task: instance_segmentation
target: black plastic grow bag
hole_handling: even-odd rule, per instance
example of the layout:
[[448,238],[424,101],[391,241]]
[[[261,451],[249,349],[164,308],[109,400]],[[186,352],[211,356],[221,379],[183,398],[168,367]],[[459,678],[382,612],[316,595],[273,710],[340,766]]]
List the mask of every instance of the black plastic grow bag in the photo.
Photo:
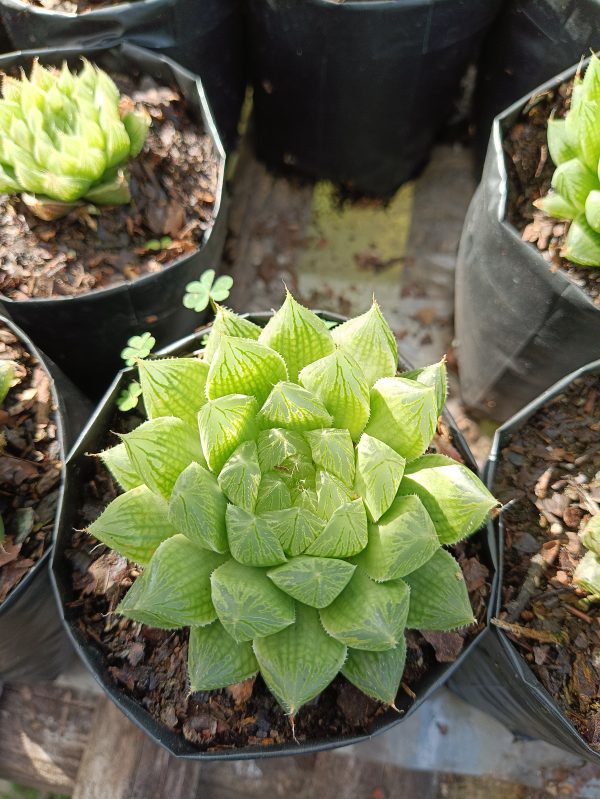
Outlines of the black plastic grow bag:
[[[51,550],[50,546],[43,555],[0,605],[0,681],[43,680],[56,677],[74,652],[62,625],[51,584],[49,569]],[[0,318],[0,327],[6,325],[44,369],[49,376],[60,452],[60,458],[64,463],[68,449],[88,418],[90,407],[77,390],[52,362],[36,348],[29,338],[8,319]],[[63,468],[59,489],[60,493],[54,527],[58,527],[65,484],[65,468]]]
[[481,52],[473,110],[477,131],[478,151],[482,162],[494,117],[524,95],[589,54],[590,48],[600,49],[600,0],[510,0],[503,8],[484,42]]
[[[449,687],[467,701],[492,715],[515,733],[544,740],[600,765],[600,752],[594,751],[575,728],[529,667],[505,633],[491,623],[469,659],[460,671],[455,673],[449,683]],[[534,414],[554,397],[564,391],[576,379],[590,373],[600,374],[600,360],[596,360],[562,379],[529,404],[497,430],[485,472],[485,483],[493,493],[496,469],[502,450],[508,443],[513,433],[524,425]],[[502,584],[504,541],[504,526],[501,513],[497,520],[489,524],[490,532],[498,541],[498,569],[499,585],[494,612],[496,616],[502,607]]]
[[[600,357],[600,309],[589,296],[560,270],[553,273],[539,251],[521,238],[518,232],[506,219],[508,184],[503,148],[503,134],[516,120],[530,96],[517,102],[495,120],[481,183],[469,207],[460,243],[457,266],[455,320],[462,397],[468,406],[503,421],[573,369]],[[575,66],[538,88],[536,93],[558,85],[574,75]]]
[[95,48],[124,41],[164,54],[200,77],[224,141],[232,146],[237,137],[237,125],[245,90],[241,1],[235,0],[137,0],[95,9],[81,14],[67,13],[29,4],[23,0],[0,0],[0,12],[13,47],[19,49],[54,48]]
[[368,194],[387,195],[418,172],[427,160],[435,135],[450,115],[461,79],[483,36],[499,8],[500,0],[347,0],[341,4],[332,0],[246,0],[254,99],[257,153],[273,167],[289,166],[317,178],[327,178]]
[[[409,716],[461,666],[481,636],[474,637],[465,647],[458,659],[453,664],[438,664],[429,671],[419,688],[419,694],[413,703],[402,690],[395,701],[401,713],[390,710],[377,719],[370,734],[344,738],[316,741],[299,745],[293,744],[275,745],[270,747],[252,746],[242,749],[202,752],[184,738],[161,724],[120,688],[110,675],[100,649],[81,633],[76,614],[68,604],[73,595],[71,584],[71,566],[64,553],[70,546],[78,505],[82,500],[82,488],[85,481],[92,473],[93,463],[86,453],[97,452],[106,447],[106,437],[113,419],[116,397],[136,372],[132,369],[123,369],[117,376],[67,458],[67,488],[51,565],[53,583],[66,628],[77,652],[102,688],[122,711],[131,720],[156,742],[177,757],[195,760],[245,759],[299,754],[335,748],[366,740],[390,728]],[[496,554],[493,541],[485,529],[480,532],[484,560],[492,575],[489,608],[493,607],[497,586]],[[203,336],[210,330],[209,326],[165,349],[157,355],[184,356],[201,349]],[[450,415],[446,411],[443,416],[451,431],[452,440],[467,466],[477,473],[477,467],[469,448]],[[244,315],[257,324],[264,325],[272,314],[259,313]],[[323,318],[341,323],[346,318],[330,313],[319,313]],[[400,364],[403,369],[410,368],[409,364],[401,359]]]
[[102,394],[120,365],[120,352],[130,336],[149,330],[161,347],[191,332],[198,325],[198,315],[182,306],[185,285],[219,262],[226,234],[226,199],[223,189],[224,153],[197,77],[165,57],[130,44],[121,44],[112,48],[30,51],[11,54],[0,59],[0,70],[27,63],[37,55],[43,63],[60,64],[64,58],[76,64],[82,52],[108,71],[124,70],[147,73],[158,80],[176,84],[185,96],[191,115],[195,115],[213,139],[215,152],[220,161],[213,225],[205,233],[200,249],[176,260],[159,272],[147,274],[135,280],[75,296],[14,301],[0,295],[0,307],[36,342],[43,342],[44,350],[84,392],[96,398]]

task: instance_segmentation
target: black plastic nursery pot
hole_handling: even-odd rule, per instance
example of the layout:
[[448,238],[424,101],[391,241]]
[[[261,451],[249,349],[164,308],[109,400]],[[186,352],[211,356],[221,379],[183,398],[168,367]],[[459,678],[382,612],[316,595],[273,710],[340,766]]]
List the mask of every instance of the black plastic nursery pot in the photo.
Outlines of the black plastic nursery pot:
[[237,139],[237,126],[246,86],[244,66],[241,0],[203,0],[202,4],[191,0],[135,0],[96,8],[79,14],[48,9],[25,0],[1,0],[0,12],[14,49],[53,48],[95,48],[119,41],[126,41],[165,55],[200,76],[223,140],[231,147]]
[[[194,760],[242,759],[300,754],[335,748],[361,742],[385,731],[408,717],[468,659],[482,632],[470,639],[454,663],[438,663],[429,670],[419,685],[415,701],[401,690],[395,700],[400,713],[390,710],[378,716],[367,734],[307,741],[300,744],[292,742],[266,746],[254,745],[241,748],[224,747],[202,751],[182,735],[162,724],[116,682],[109,672],[104,654],[96,643],[84,634],[78,620],[77,609],[70,604],[73,597],[72,566],[68,558],[78,507],[82,502],[84,482],[92,478],[93,459],[86,455],[106,447],[108,434],[115,417],[115,402],[118,395],[134,374],[133,369],[123,369],[117,376],[67,458],[67,489],[51,566],[53,582],[65,626],[77,652],[102,688],[123,713],[148,735],[153,741],[178,757]],[[482,559],[490,572],[490,591],[487,608],[494,606],[497,581],[495,544],[483,528],[477,535]],[[202,347],[202,338],[211,328],[207,327],[167,348],[157,355],[184,356],[191,355]],[[446,412],[443,418],[450,431],[452,441],[465,463],[475,472],[477,468],[467,444],[450,416]],[[246,314],[253,323],[265,325],[272,313]],[[340,322],[345,318],[329,313],[319,313],[325,319]],[[401,368],[408,369],[409,365],[401,360]]]
[[[545,688],[503,630],[491,623],[468,661],[451,679],[449,687],[463,698],[496,718],[517,734],[544,740],[600,765],[600,752],[592,749]],[[510,441],[514,433],[526,424],[535,413],[568,388],[574,380],[589,374],[600,374],[600,359],[575,371],[558,382],[529,404],[497,430],[485,472],[485,483],[492,492],[502,450]],[[498,564],[499,586],[495,616],[502,608],[502,594],[505,529],[501,513],[496,521],[489,524],[490,532],[498,542]]]
[[[508,180],[503,143],[505,134],[531,99],[527,95],[495,119],[482,180],[470,205],[462,233],[457,264],[455,320],[462,397],[468,406],[500,421],[505,420],[566,374],[600,356],[600,307],[560,269],[553,271],[535,246],[522,240],[519,233],[507,220]],[[575,75],[575,66],[537,89],[534,96],[557,86]]]
[[[56,604],[49,573],[51,546],[41,556],[0,605],[0,684],[4,681],[24,681],[52,679],[57,676],[73,654],[71,644],[64,630]],[[59,488],[59,498],[54,524],[56,530],[65,488],[65,472],[64,463],[68,449],[81,429],[88,416],[89,404],[58,368],[41,353],[24,333],[8,320],[0,319],[0,327],[7,326],[24,347],[43,368],[49,377],[57,440],[63,465]],[[3,492],[9,490],[9,486],[3,485]]]
[[22,64],[29,67],[32,58],[38,57],[43,64],[60,65],[65,58],[76,66],[84,54],[106,70],[145,74],[168,85],[176,85],[185,99],[190,113],[210,136],[218,163],[218,176],[211,225],[204,232],[197,250],[176,259],[159,271],[146,274],[136,279],[73,296],[29,299],[16,302],[0,294],[0,311],[6,313],[37,342],[42,342],[46,352],[86,394],[97,398],[103,393],[120,365],[120,353],[130,336],[149,330],[161,347],[191,332],[198,325],[198,314],[181,306],[186,284],[195,279],[205,270],[219,264],[226,234],[227,201],[223,186],[225,158],[199,79],[169,59],[133,45],[121,44],[114,47],[63,49],[20,52],[0,58],[0,71]]
[[477,147],[482,163],[494,117],[525,94],[589,54],[590,48],[600,49],[600,0],[510,0],[504,6],[482,46],[473,111],[477,129]]
[[369,195],[389,195],[420,170],[426,161],[436,135],[450,115],[461,79],[485,32],[494,19],[500,3],[494,0],[347,0],[341,4],[333,0],[248,0],[246,7],[254,98],[257,155],[273,167],[291,167],[312,177],[330,179]]

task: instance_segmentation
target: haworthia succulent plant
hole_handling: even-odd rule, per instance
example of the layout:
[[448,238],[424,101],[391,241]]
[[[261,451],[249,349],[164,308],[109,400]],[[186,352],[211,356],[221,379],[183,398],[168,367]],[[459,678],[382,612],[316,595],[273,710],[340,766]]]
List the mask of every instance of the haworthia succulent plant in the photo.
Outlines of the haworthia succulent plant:
[[549,153],[556,167],[552,180],[552,190],[534,204],[551,216],[571,221],[562,255],[572,262],[589,267],[600,267],[600,60],[593,54],[583,77],[578,74],[574,82],[570,109],[564,119],[549,119],[547,134]]
[[581,540],[587,551],[575,569],[573,577],[575,583],[594,598],[600,598],[600,514],[596,514],[590,518],[580,535]]
[[465,538],[483,522],[495,501],[477,477],[459,462],[427,453],[445,397],[446,381],[444,362],[398,377],[394,337],[378,306],[332,333],[315,314],[289,296],[263,330],[221,307],[201,356],[139,362],[144,404],[151,417],[101,457],[126,492],[113,501],[90,529],[91,534],[141,565],[143,572],[120,604],[120,612],[140,622],[163,627],[190,626],[189,673],[191,691],[214,690],[259,672],[283,708],[292,714],[323,690],[340,671],[364,693],[392,705],[403,673],[406,650],[404,632],[407,626],[441,630],[469,624],[474,619],[460,567],[443,545]]
[[67,212],[73,203],[82,200],[99,205],[128,203],[130,199],[127,170],[127,162],[142,151],[151,119],[145,112],[121,109],[119,90],[110,77],[96,66],[85,60],[79,73],[71,72],[65,62],[60,70],[44,67],[35,59],[28,79],[23,71],[20,78],[4,76],[0,104],[0,192],[19,194],[43,218],[55,218]]

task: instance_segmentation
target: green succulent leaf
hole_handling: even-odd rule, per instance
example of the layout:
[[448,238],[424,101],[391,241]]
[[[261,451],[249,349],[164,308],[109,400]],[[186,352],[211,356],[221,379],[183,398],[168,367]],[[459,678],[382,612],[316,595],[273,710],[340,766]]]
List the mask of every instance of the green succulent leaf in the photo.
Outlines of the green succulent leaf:
[[558,166],[554,173],[552,180],[552,187],[572,206],[580,212],[584,210],[586,198],[590,191],[599,188],[599,184],[597,174],[591,170],[581,161],[575,158],[565,162]]
[[309,391],[291,382],[281,381],[274,386],[258,414],[257,421],[262,428],[282,428],[298,432],[318,428],[326,427],[331,424],[332,419],[321,400]]
[[304,604],[316,608],[323,608],[330,604],[348,584],[356,567],[346,561],[332,558],[324,558],[301,555],[290,560],[290,561],[267,572],[270,579],[283,591]]
[[218,348],[211,361],[206,386],[207,397],[212,400],[231,394],[245,394],[254,396],[260,405],[264,403],[276,383],[287,380],[288,375],[285,363],[279,354],[273,350],[252,340],[226,336],[221,336]]
[[202,626],[215,620],[216,614],[211,597],[210,576],[223,563],[224,557],[196,546],[183,535],[176,535],[169,538],[160,545],[142,574],[133,584],[118,607],[118,612],[127,617],[152,627],[172,629],[188,626]]
[[352,356],[340,350],[337,350],[331,354],[307,366],[300,372],[299,380],[302,385],[320,398],[333,419],[333,426],[348,430],[352,439],[357,441],[369,417],[369,387],[361,368]]
[[407,623],[408,628],[423,630],[450,630],[469,625],[475,622],[464,578],[460,566],[450,553],[443,549],[438,549],[436,553],[421,567],[407,575],[404,580],[410,587],[410,604]]
[[441,546],[433,523],[419,498],[415,496],[398,496],[390,508],[377,524],[370,524],[368,543],[366,547],[358,556],[357,560],[371,578],[378,582],[403,577],[424,565]]
[[600,265],[600,234],[595,232],[590,226],[584,216],[581,215],[571,223],[561,256],[579,265],[592,267]]
[[[587,223],[595,233],[600,234],[600,190],[596,190],[591,192],[590,192],[586,200],[585,209],[585,215]],[[600,235],[598,235],[598,240],[600,243]]]
[[90,526],[87,531],[100,541],[125,557],[141,565],[147,564],[160,544],[176,532],[169,520],[167,504],[163,497],[153,493],[145,485],[140,485],[116,497]]
[[239,316],[232,311],[222,306],[217,305],[215,316],[204,351],[204,360],[209,364],[217,349],[222,336],[236,337],[257,340],[261,332],[261,328],[247,319]]
[[408,615],[410,590],[407,584],[400,579],[379,584],[371,580],[361,568],[357,567],[349,583],[339,596],[328,607],[320,609],[320,617],[325,629],[329,634],[349,647],[356,649],[372,651],[383,651],[396,648],[403,639],[403,633]]
[[121,351],[121,357],[127,366],[133,366],[138,359],[141,360],[147,357],[151,352],[156,342],[155,338],[148,332],[142,334],[133,336],[128,339],[127,346]]
[[592,551],[588,551],[579,562],[574,572],[573,577],[574,582],[583,590],[595,597],[600,595],[600,558]]
[[365,507],[361,498],[346,503],[337,508],[321,533],[306,550],[306,554],[317,556],[340,558],[350,557],[357,554],[366,546],[368,539],[367,517]]
[[240,507],[229,504],[226,511],[226,522],[230,552],[238,562],[248,566],[265,567],[277,565],[286,561],[286,557],[279,539],[276,533],[263,518],[256,516]]
[[218,474],[225,463],[242,442],[255,439],[257,434],[256,417],[258,406],[255,397],[238,394],[233,394],[209,402],[203,406],[198,415],[198,424],[203,455],[211,471]]
[[190,631],[188,651],[188,673],[191,693],[214,690],[243,681],[258,673],[258,665],[250,642],[236,642],[219,622],[215,622],[203,627],[193,627]]
[[557,166],[578,156],[573,148],[566,127],[566,121],[563,119],[552,118],[548,120],[547,133],[548,149],[553,162]]
[[343,505],[348,503],[352,498],[349,489],[336,477],[324,471],[319,471],[317,475],[316,486],[316,495],[317,503],[316,512],[322,519],[329,520],[338,508]]
[[196,431],[180,419],[173,417],[163,417],[145,422],[130,433],[121,436],[125,445],[128,457],[134,469],[150,489],[168,498],[180,473],[193,461],[202,461],[202,454],[198,437]]
[[356,490],[363,500],[372,520],[377,521],[390,507],[398,490],[404,471],[406,460],[394,450],[382,441],[364,433],[359,441],[356,450],[356,471],[355,486]]
[[295,604],[291,597],[278,589],[268,577],[265,570],[254,568],[229,560],[213,572],[211,579],[212,589],[212,598],[219,618],[226,630],[236,641],[241,642],[272,635],[295,622]]
[[408,464],[399,491],[401,495],[414,494],[421,500],[433,522],[441,544],[453,544],[467,537],[480,528],[487,518],[489,513],[498,503],[478,477],[465,466],[443,455],[424,455]]
[[558,193],[550,191],[546,196],[535,201],[534,205],[548,215],[558,219],[565,219],[572,220],[580,213]]
[[296,621],[293,625],[274,635],[256,639],[252,645],[263,677],[269,689],[286,712],[293,716],[301,706],[315,697],[332,681],[344,663],[346,656],[346,647],[326,634],[322,627],[316,610],[302,605],[297,605]]
[[171,358],[140,361],[138,367],[145,408],[149,418],[152,419],[163,416],[175,416],[196,428],[198,411],[207,402],[204,390],[208,372],[208,365],[202,361],[195,358]]
[[255,508],[256,515],[262,515],[272,511],[277,511],[288,509],[292,503],[290,491],[284,481],[275,472],[268,472],[262,475]]
[[225,519],[227,501],[219,486],[216,478],[202,466],[193,462],[182,471],[175,482],[170,498],[168,512],[171,526],[198,546],[220,553],[227,552],[228,543]]
[[300,305],[287,290],[286,298],[282,306],[271,318],[259,336],[259,342],[278,352],[286,362],[290,380],[297,381],[300,370],[305,366],[333,352],[334,346],[331,334],[322,320],[315,313]]
[[142,484],[143,480],[134,468],[129,457],[124,442],[100,453],[99,456],[113,477],[125,492]]
[[261,482],[261,471],[258,459],[257,448],[255,441],[246,441],[239,445],[224,465],[218,477],[218,484],[222,491],[233,504],[249,512],[254,512]]
[[8,394],[16,375],[16,365],[13,361],[3,360],[0,363],[0,406]]
[[600,514],[596,514],[595,516],[591,517],[580,534],[581,541],[585,547],[589,549],[597,555],[600,556]]
[[448,382],[445,356],[440,362],[431,365],[406,372],[401,375],[402,378],[413,380],[426,386],[434,387],[436,396],[436,406],[438,417],[442,414],[447,399],[448,387]]
[[384,442],[405,459],[410,460],[424,453],[431,441],[436,430],[438,417],[436,392],[434,388],[415,381],[400,377],[380,379],[371,390],[371,414],[365,430],[367,434]]
[[300,433],[280,428],[271,428],[260,432],[257,439],[258,458],[262,472],[267,472],[287,462],[292,458],[299,460],[310,461],[311,453],[308,445]]
[[[581,158],[583,162],[592,172],[596,177],[597,174],[600,156],[600,102],[588,98],[586,102],[582,105],[579,122],[579,128],[580,134],[579,143]],[[586,74],[591,70],[587,69]]]
[[319,467],[337,478],[350,487],[354,485],[355,469],[355,457],[352,439],[347,429],[325,428],[320,430],[307,431],[304,435],[310,447],[313,462]]
[[404,636],[395,648],[379,652],[373,652],[349,648],[347,660],[342,668],[342,674],[354,685],[365,694],[388,705],[394,705],[401,681],[406,659],[406,642]]
[[379,378],[395,376],[397,370],[398,356],[396,339],[382,313],[378,303],[374,300],[370,309],[364,314],[337,326],[332,334],[333,340],[341,350],[351,355],[358,363],[366,379],[369,389]]
[[263,518],[280,542],[285,554],[292,557],[301,554],[319,535],[323,529],[324,525],[323,521],[313,513],[305,508],[296,506],[276,511],[265,512]]

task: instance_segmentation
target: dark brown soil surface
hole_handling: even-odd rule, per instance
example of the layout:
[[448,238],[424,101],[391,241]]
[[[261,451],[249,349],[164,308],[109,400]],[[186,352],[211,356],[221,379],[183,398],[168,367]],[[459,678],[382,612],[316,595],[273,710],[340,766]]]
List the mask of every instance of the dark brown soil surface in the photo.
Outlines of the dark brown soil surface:
[[600,606],[583,601],[584,594],[572,584],[573,572],[585,551],[577,534],[591,517],[600,510],[600,376],[596,375],[575,381],[569,390],[552,400],[513,435],[511,442],[503,449],[496,479],[495,494],[503,502],[515,501],[503,514],[505,529],[505,570],[501,624],[544,686],[591,745],[600,752]]
[[[19,198],[0,195],[0,293],[14,300],[26,300],[32,297],[69,296],[134,279],[147,273],[160,271],[175,259],[198,248],[205,230],[212,227],[219,161],[210,138],[188,114],[185,102],[177,88],[158,85],[149,77],[112,75],[124,97],[122,102],[145,107],[152,117],[152,125],[142,153],[129,164],[132,201],[129,205],[99,207],[100,214],[90,214],[86,205],[57,221],[45,222],[35,217]],[[166,248],[156,251],[149,249],[146,244],[164,238],[172,239]]]
[[539,249],[552,271],[561,270],[591,297],[595,304],[600,308],[600,268],[588,268],[575,265],[560,256],[569,224],[552,218],[533,206],[533,202],[547,194],[555,167],[548,153],[546,132],[548,119],[553,111],[557,117],[563,117],[569,109],[572,80],[560,85],[557,89],[535,96],[524,109],[515,123],[505,134],[504,145],[509,181],[508,206],[507,217],[524,239]]
[[5,540],[0,545],[0,604],[4,600],[44,553],[51,540],[59,493],[62,465],[49,377],[37,360],[26,350],[5,324],[0,321],[0,360],[11,360],[17,364],[17,382],[9,391],[0,408],[0,512],[5,526]]
[[[136,566],[104,546],[84,532],[74,532],[72,546],[65,552],[73,567],[73,599],[69,606],[82,633],[99,647],[105,658],[110,675],[118,686],[135,699],[158,720],[204,750],[235,748],[254,745],[269,745],[294,741],[290,722],[259,677],[226,689],[188,696],[186,669],[188,630],[166,631],[149,628],[111,613],[139,573]],[[402,685],[407,707],[420,691],[423,678],[439,663],[452,663],[458,656],[466,643],[483,628],[490,586],[488,568],[482,563],[480,543],[468,542],[454,548],[463,569],[478,623],[467,630],[444,633],[407,632],[408,651],[407,663]],[[295,735],[299,742],[354,736],[370,732],[376,719],[387,711],[383,705],[365,696],[340,676],[318,697],[300,710],[296,718]],[[76,528],[87,527],[117,493],[114,483],[99,461],[90,481],[85,484]],[[442,426],[435,445],[447,454],[458,454],[448,441],[446,428]],[[110,426],[110,430],[123,430],[124,419],[120,414]],[[129,416],[126,423],[130,429],[142,419]],[[113,438],[106,446],[118,442]]]

